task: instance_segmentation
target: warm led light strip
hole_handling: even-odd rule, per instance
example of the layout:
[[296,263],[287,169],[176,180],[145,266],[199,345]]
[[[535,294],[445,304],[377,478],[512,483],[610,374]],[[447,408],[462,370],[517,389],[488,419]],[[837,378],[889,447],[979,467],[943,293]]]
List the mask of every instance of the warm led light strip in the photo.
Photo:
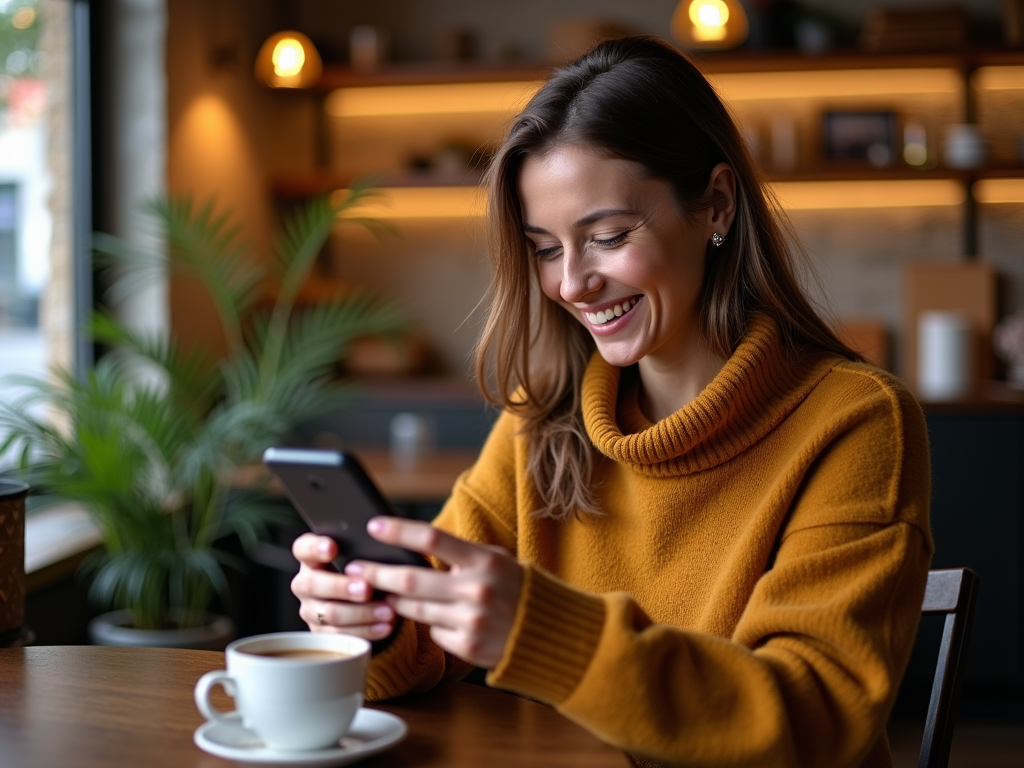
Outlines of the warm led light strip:
[[830,70],[786,72],[725,73],[709,75],[711,81],[726,100],[735,101],[793,98],[819,98],[934,93],[958,93],[962,88],[960,77],[956,70],[941,68],[914,69]]
[[[730,73],[715,74],[708,76],[727,100],[737,101],[789,98],[820,98],[935,93],[942,94],[958,93],[962,88],[960,76],[955,70],[947,68],[922,68],[916,69],[822,70],[818,71]],[[540,83],[533,81],[349,87],[335,90],[327,97],[326,110],[334,117],[358,117],[482,113],[513,114],[538,90]],[[986,89],[1024,88],[1024,66],[984,67],[975,74],[979,87]]]
[[541,83],[526,81],[507,82],[349,87],[336,89],[327,97],[326,110],[331,116],[341,118],[416,115],[480,113],[513,114],[522,108],[539,87]]
[[1024,203],[1024,179],[984,179],[978,181],[974,187],[974,195],[976,200],[981,203],[991,204],[998,203]]
[[983,67],[976,70],[971,80],[977,88],[984,90],[1024,90],[1024,66],[1000,66],[998,67]]
[[[879,181],[777,182],[771,186],[785,210],[820,210],[938,206],[955,206],[964,203],[964,190],[958,182],[950,180],[889,180]],[[461,218],[483,218],[486,214],[486,191],[479,187],[386,187],[377,189],[380,195],[348,213],[390,220]],[[1024,180],[984,180],[975,187],[978,202],[1024,202]],[[344,196],[348,190],[338,190],[333,194]]]
[[[486,192],[482,188],[473,186],[432,187],[384,187],[374,190],[379,194],[357,207],[347,211],[346,215],[361,216],[391,220],[459,218],[482,218],[486,212]],[[347,190],[336,190],[334,196],[347,196]]]
[[787,210],[841,209],[885,208],[927,206],[955,206],[963,203],[965,198],[964,190],[958,182],[951,180],[888,180],[882,181],[777,182],[771,185],[783,208]]

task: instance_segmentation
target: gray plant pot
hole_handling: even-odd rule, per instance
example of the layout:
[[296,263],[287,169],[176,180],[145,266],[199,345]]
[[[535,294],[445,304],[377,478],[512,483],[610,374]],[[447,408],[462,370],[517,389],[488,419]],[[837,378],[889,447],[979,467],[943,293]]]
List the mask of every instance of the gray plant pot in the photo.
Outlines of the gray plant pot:
[[134,629],[131,625],[131,613],[125,610],[102,614],[91,621],[88,626],[90,640],[94,645],[179,648],[198,650],[223,650],[230,641],[234,639],[235,629],[233,622],[229,618],[215,614],[207,614],[207,619],[203,626],[185,629],[151,630]]

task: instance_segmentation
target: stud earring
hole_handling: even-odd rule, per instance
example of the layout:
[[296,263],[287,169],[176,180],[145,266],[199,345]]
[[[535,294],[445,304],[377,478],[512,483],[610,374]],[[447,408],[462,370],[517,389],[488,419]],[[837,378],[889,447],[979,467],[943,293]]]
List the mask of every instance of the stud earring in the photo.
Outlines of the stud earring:
[[712,244],[717,247],[721,246],[724,242],[724,237],[717,232],[712,234],[711,239]]

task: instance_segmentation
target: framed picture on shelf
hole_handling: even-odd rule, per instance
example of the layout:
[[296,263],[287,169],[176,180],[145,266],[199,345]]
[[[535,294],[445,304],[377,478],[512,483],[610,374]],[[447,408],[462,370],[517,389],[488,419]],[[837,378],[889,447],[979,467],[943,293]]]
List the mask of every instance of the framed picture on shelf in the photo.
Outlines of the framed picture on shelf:
[[889,110],[828,110],[822,114],[822,148],[825,161],[857,162],[879,167],[891,166],[897,158],[897,114]]

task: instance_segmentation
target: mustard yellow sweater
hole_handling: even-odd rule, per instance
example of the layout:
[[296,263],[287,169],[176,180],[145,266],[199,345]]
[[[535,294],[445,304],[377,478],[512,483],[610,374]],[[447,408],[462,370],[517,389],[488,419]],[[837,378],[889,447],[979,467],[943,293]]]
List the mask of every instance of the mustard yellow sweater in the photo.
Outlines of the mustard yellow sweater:
[[[690,404],[656,425],[642,417],[631,375],[595,356],[584,374],[583,409],[586,428],[600,455],[594,484],[602,514],[558,522],[534,517],[535,491],[526,470],[526,448],[513,415],[501,415],[475,466],[460,478],[436,524],[462,538],[506,546],[527,568],[517,619],[501,661],[488,675],[489,684],[545,701],[611,744],[640,757],[671,764],[711,766],[884,766],[892,764],[883,729],[914,639],[932,548],[929,530],[929,461],[924,419],[913,397],[892,377],[872,367],[818,354],[797,355],[782,348],[774,322],[761,317],[712,383]],[[431,643],[426,629],[409,622],[371,667],[369,699],[424,689],[467,669]]]

